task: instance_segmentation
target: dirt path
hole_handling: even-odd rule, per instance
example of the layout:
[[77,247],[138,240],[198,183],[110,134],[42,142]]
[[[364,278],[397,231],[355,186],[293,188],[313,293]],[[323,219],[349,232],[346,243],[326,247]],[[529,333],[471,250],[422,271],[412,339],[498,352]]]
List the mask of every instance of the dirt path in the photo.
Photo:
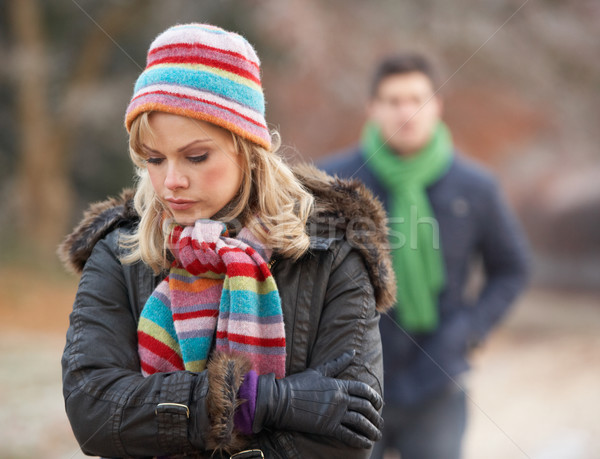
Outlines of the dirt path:
[[31,283],[32,273],[25,270],[0,270],[0,327],[0,431],[0,458],[21,459],[39,457],[50,459],[71,459],[87,457],[81,451],[72,433],[65,414],[62,395],[60,360],[77,283],[75,278],[56,273],[35,273],[35,283]]
[[60,357],[62,352],[63,337],[56,334],[12,332],[2,331],[0,338],[0,407],[0,458],[28,458],[41,457],[50,459],[59,458],[86,458],[81,452],[73,436],[65,414],[61,391]]
[[[465,459],[596,459],[600,457],[600,424],[597,413],[600,405],[600,296],[531,290],[514,309],[503,326],[473,359],[474,369],[469,379],[471,416],[466,441]],[[62,278],[48,280],[37,290],[26,289],[27,284],[18,275],[0,275],[0,291],[6,292],[0,302],[0,458],[29,458],[34,457],[75,459],[84,457],[74,439],[64,412],[60,379],[60,362],[67,322],[75,287],[74,281]]]
[[474,356],[474,370],[470,379],[470,407],[471,419],[467,438],[465,459],[485,458],[490,459],[522,458],[541,459],[600,459],[600,422],[597,417],[600,403],[600,296],[565,293],[531,291],[519,303],[503,326],[492,338],[479,355]]

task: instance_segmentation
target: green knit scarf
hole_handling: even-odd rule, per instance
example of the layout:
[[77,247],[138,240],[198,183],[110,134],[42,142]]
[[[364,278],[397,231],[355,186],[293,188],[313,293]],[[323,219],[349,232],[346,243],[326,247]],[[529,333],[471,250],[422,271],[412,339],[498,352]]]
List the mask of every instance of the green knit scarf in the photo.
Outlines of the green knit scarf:
[[435,329],[438,323],[438,296],[445,283],[445,270],[440,245],[437,223],[425,189],[440,178],[448,169],[452,159],[453,146],[451,136],[445,124],[440,121],[430,142],[420,151],[410,157],[404,158],[395,153],[384,143],[378,127],[368,122],[363,131],[362,142],[366,165],[382,183],[389,193],[389,239],[392,252],[392,261],[398,284],[396,313],[401,325],[410,332],[426,332]]

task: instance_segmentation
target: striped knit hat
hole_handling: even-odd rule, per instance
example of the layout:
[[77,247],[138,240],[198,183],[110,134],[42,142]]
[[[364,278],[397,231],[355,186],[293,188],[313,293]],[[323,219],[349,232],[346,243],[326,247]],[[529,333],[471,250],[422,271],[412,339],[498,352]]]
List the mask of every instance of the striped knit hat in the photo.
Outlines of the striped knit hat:
[[260,78],[260,62],[252,46],[242,36],[211,25],[194,23],[173,26],[156,37],[149,48],[146,67],[136,82],[132,99],[126,111],[125,124],[128,132],[134,119],[143,112],[158,111],[191,117],[212,123],[235,133],[267,149],[271,148],[271,139],[264,116],[265,105]]

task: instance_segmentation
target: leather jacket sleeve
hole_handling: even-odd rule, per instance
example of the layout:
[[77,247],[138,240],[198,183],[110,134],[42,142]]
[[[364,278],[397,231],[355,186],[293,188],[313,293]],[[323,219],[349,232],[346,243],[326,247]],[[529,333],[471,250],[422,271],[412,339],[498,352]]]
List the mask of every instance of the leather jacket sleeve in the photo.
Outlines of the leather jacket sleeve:
[[[313,368],[339,357],[343,353],[350,350],[356,350],[356,355],[350,367],[338,377],[345,379],[351,379],[365,382],[382,395],[382,356],[381,343],[378,325],[380,316],[376,309],[373,289],[363,259],[347,242],[343,242],[337,251],[322,252],[322,258],[315,262],[319,267],[313,275],[318,279],[317,284],[322,283],[323,291],[319,285],[312,291],[313,303],[320,303],[322,309],[311,317],[311,322],[317,325],[313,343],[309,343],[308,366]],[[261,441],[262,448],[281,452],[281,455],[264,457],[301,458],[369,458],[372,450],[354,448],[332,438],[319,435],[302,434],[295,432],[275,432],[269,435],[264,435]],[[328,279],[319,278],[319,268],[330,271]],[[265,448],[264,442],[269,443]]]
[[210,442],[211,430],[206,400],[210,392],[208,371],[194,373],[185,371],[155,374],[144,378],[140,372],[137,344],[137,318],[131,305],[126,279],[132,269],[123,267],[117,257],[115,248],[118,235],[116,231],[97,243],[83,271],[70,320],[66,345],[62,359],[63,373],[63,389],[67,414],[76,437],[84,453],[109,457],[154,456],[179,454],[205,450]]

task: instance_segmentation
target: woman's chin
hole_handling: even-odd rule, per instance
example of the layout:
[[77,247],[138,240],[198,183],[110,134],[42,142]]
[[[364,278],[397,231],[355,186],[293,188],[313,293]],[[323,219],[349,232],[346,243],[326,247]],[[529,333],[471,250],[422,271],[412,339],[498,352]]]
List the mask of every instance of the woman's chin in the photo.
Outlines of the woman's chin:
[[178,224],[184,226],[193,226],[197,220],[204,219],[212,219],[215,212],[205,207],[201,212],[197,209],[186,211],[176,211],[171,208],[171,215],[174,221]]
[[176,223],[182,226],[193,226],[197,220],[205,218],[207,218],[201,215],[173,215],[173,218]]

